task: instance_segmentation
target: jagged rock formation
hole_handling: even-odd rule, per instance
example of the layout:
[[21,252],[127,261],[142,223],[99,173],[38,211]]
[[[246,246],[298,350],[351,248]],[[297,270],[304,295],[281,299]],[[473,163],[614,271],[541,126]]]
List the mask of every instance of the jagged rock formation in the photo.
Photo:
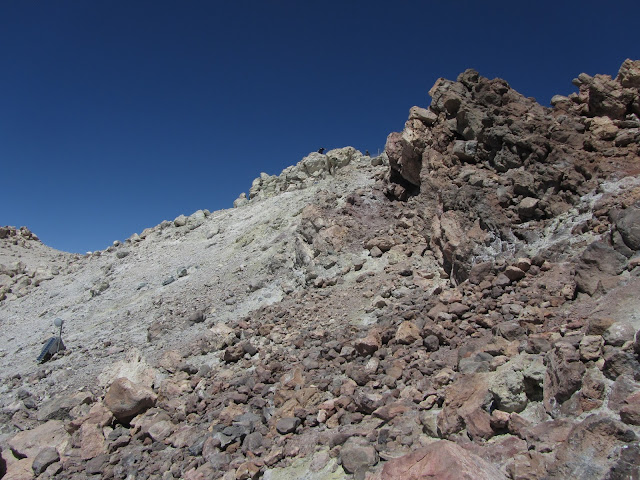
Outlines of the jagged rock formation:
[[323,178],[327,175],[334,175],[340,169],[350,164],[370,164],[374,166],[385,164],[386,158],[382,156],[372,159],[363,155],[353,147],[345,147],[331,150],[324,154],[315,151],[304,158],[294,166],[286,167],[279,176],[263,173],[254,180],[247,199],[246,193],[242,193],[234,203],[234,207],[244,206],[249,200],[259,200],[273,196],[283,192],[290,192],[306,188],[316,182],[318,178]]
[[[503,79],[490,80],[469,69],[454,82],[440,79],[432,89],[429,108],[413,107],[403,131],[389,135],[385,155],[371,160],[350,147],[311,155],[278,176],[262,175],[232,210],[178,217],[93,255],[64,257],[15,229],[0,230],[7,259],[0,308],[0,325],[14,337],[0,338],[0,407],[4,478],[286,479],[395,478],[484,478],[488,479],[637,478],[640,474],[640,335],[640,156],[640,62],[626,60],[617,77],[580,75],[575,81],[580,93],[553,99],[549,109],[513,91]],[[41,347],[32,334],[57,315],[66,319],[68,348],[43,367],[30,363]],[[47,257],[65,264],[37,285],[22,281]]]

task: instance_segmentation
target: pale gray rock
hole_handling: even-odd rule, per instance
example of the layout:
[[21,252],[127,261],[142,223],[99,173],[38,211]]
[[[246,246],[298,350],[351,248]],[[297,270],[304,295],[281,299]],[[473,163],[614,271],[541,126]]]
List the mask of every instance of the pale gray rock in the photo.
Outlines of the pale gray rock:
[[241,207],[245,205],[249,202],[249,199],[247,199],[246,193],[242,192],[239,196],[233,203],[233,208],[237,208]]
[[354,473],[365,470],[377,464],[378,460],[378,455],[374,447],[361,437],[351,437],[345,442],[340,451],[340,457],[342,466],[347,473]]
[[474,140],[466,141],[459,140],[454,143],[453,150],[453,154],[462,160],[473,160],[475,156],[477,151],[477,147],[478,143]]
[[636,332],[634,327],[627,323],[617,322],[612,325],[604,332],[603,337],[605,344],[619,347],[623,346],[627,342],[633,342]]
[[181,214],[181,215],[175,218],[173,223],[175,227],[181,227],[186,225],[188,220],[188,218],[184,215]]

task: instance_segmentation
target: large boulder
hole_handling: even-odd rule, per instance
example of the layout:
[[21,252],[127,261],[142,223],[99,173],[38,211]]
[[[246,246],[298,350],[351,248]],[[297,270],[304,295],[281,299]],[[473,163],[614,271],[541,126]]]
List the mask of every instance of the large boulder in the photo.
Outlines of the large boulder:
[[422,165],[421,153],[415,149],[413,145],[404,139],[401,133],[395,132],[388,136],[385,148],[385,152],[388,156],[391,170],[391,181],[397,183],[404,184],[408,187],[418,187],[420,184],[420,173]]
[[488,388],[488,380],[491,375],[484,373],[460,375],[455,382],[448,386],[445,391],[445,399],[442,410],[437,417],[437,427],[442,437],[447,437],[461,431],[466,428],[468,434],[472,437],[488,438],[493,434],[490,423],[489,407],[493,400],[493,395]]
[[639,478],[640,471],[636,453],[635,467],[624,476],[618,474],[626,462],[623,454],[629,447],[624,445],[636,441],[637,437],[629,427],[616,419],[602,415],[591,415],[581,423],[572,428],[566,441],[561,443],[556,450],[556,461],[549,470],[547,479],[559,479],[574,478],[578,479],[607,478]]
[[640,60],[633,61],[629,59],[626,59],[621,66],[618,73],[616,79],[623,87],[640,89]]
[[[630,110],[635,97],[634,90],[625,88],[618,82],[614,80],[608,75],[596,75],[592,77],[584,73],[579,75],[575,83],[580,87],[580,95],[585,98],[589,108],[589,113],[594,116],[607,116],[613,119],[623,119]],[[630,76],[629,80],[634,77]]]
[[621,235],[624,242],[631,250],[640,250],[640,208],[628,208],[621,213],[616,221],[616,226]]
[[618,276],[622,271],[626,263],[626,257],[616,251],[610,246],[602,242],[598,241],[589,245],[585,250],[579,259],[579,263],[576,269],[576,282],[578,291],[593,295],[597,292],[607,292],[618,284]]
[[423,480],[427,479],[450,480],[506,480],[506,476],[494,466],[477,455],[466,450],[454,443],[446,440],[440,440],[399,458],[388,461],[380,471],[374,476],[372,480]]
[[127,422],[137,415],[144,412],[149,408],[155,405],[157,397],[153,390],[140,384],[135,384],[126,378],[122,377],[115,380],[110,386],[104,399],[104,403],[118,421]]
[[59,453],[63,453],[69,442],[70,437],[66,430],[62,421],[56,420],[51,420],[31,430],[27,430],[17,433],[8,443],[10,448],[18,458],[34,458],[43,450],[50,447],[56,448]]
[[546,354],[544,361],[547,368],[544,380],[544,403],[547,411],[551,412],[555,410],[557,406],[570,398],[582,385],[582,378],[586,370],[585,364],[581,362],[580,353],[574,346],[566,342],[559,342],[555,344],[553,349]]

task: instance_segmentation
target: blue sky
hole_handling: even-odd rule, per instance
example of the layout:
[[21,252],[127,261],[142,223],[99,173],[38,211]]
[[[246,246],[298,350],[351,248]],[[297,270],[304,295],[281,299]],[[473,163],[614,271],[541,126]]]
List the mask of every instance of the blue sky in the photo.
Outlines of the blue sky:
[[488,77],[502,77],[520,92],[547,105],[552,95],[574,92],[571,80],[581,72],[615,74],[624,58],[640,58],[638,31],[640,1],[499,2],[431,1],[233,1],[36,1],[2,0],[0,4],[0,225],[29,226],[48,246],[74,252],[102,249],[145,228],[197,210],[228,208],[262,171],[275,174],[321,146],[329,149],[348,145],[373,152],[383,149],[388,132],[401,130],[411,105],[429,105],[428,91],[438,77],[454,78],[469,66]]

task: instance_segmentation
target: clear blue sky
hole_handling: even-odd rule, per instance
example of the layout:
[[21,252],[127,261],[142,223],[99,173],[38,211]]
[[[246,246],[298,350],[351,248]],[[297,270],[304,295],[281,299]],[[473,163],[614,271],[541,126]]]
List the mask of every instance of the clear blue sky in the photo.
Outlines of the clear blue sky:
[[51,247],[74,252],[102,249],[145,228],[197,210],[228,208],[262,171],[275,175],[313,150],[350,145],[375,152],[383,149],[388,132],[401,130],[411,105],[429,105],[428,90],[439,76],[453,79],[469,66],[488,77],[502,77],[520,92],[547,105],[552,95],[575,91],[570,80],[582,72],[615,74],[625,57],[640,58],[640,1],[469,2],[431,1],[172,1],[0,0],[0,225],[28,226]]

